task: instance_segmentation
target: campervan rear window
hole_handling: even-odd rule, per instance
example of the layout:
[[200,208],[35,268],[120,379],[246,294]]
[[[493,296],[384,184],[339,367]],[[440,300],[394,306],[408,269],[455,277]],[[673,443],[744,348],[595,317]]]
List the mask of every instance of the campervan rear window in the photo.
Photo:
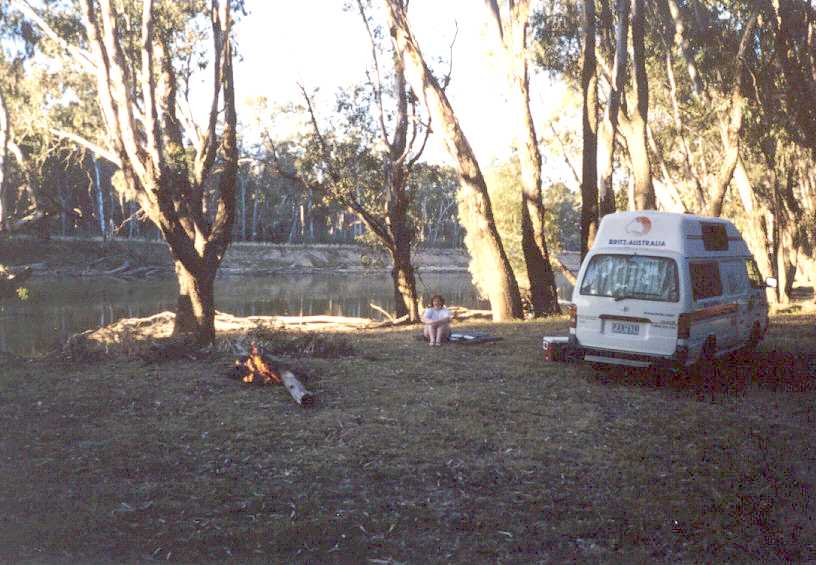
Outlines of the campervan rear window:
[[675,260],[664,257],[628,255],[600,254],[592,257],[585,273],[580,289],[581,295],[602,296],[618,298],[631,298],[654,301],[675,302],[679,301],[679,288],[677,266]]

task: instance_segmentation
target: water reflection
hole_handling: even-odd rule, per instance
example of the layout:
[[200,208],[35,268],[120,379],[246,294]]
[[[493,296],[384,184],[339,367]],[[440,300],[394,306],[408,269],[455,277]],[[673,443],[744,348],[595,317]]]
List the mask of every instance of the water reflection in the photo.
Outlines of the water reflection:
[[[25,302],[10,300],[0,302],[0,351],[9,351],[22,355],[37,355],[57,346],[72,334],[104,325],[126,317],[142,317],[175,307],[177,287],[174,279],[135,281],[72,279],[59,281],[34,279],[29,286],[30,298]],[[216,305],[219,310],[240,316],[257,315],[329,315],[381,318],[381,314],[370,307],[371,303],[393,312],[394,300],[390,276],[386,274],[367,275],[357,274],[311,274],[307,275],[281,274],[273,276],[254,277],[250,276],[220,278],[216,285]],[[467,273],[422,274],[419,287],[427,300],[434,291],[446,295],[448,303],[473,308],[488,308],[487,303],[479,300]]]
[[[74,333],[101,326],[125,317],[142,317],[174,308],[178,289],[174,279],[135,281],[72,279],[59,281],[31,281],[29,301],[8,300],[0,302],[0,351],[9,351],[23,355],[35,355],[56,346]],[[380,314],[369,305],[373,303],[389,311],[395,306],[389,275],[330,274],[286,275],[260,277],[226,277],[219,279],[216,285],[216,305],[219,310],[236,315],[314,315],[323,314],[380,318]],[[449,297],[449,303],[473,307],[486,307],[478,299],[467,274],[423,274],[420,291],[440,292]]]

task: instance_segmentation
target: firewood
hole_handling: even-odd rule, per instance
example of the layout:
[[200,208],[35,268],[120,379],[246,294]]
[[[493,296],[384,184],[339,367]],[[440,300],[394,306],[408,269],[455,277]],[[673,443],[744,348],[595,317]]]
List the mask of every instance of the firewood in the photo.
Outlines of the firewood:
[[[308,391],[295,375],[287,369],[279,368],[269,359],[266,351],[252,342],[249,351],[237,360],[229,375],[245,383],[266,385],[267,384],[283,384],[287,391],[298,404],[305,407],[313,405],[315,400],[315,395]],[[238,344],[231,344],[234,350],[245,353],[244,348]]]
[[314,402],[315,398],[313,394],[308,391],[292,372],[285,370],[281,373],[284,386],[297,403],[302,406],[311,406]]

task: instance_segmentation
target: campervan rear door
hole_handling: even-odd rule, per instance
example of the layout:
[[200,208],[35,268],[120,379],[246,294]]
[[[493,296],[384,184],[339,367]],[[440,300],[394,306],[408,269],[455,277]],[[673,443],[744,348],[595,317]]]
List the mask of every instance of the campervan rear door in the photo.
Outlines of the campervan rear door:
[[588,256],[573,295],[577,315],[575,332],[579,343],[585,347],[656,356],[669,356],[675,353],[677,344],[677,319],[680,309],[680,282],[677,259],[666,255],[638,255],[598,251]]
[[724,301],[728,304],[733,304],[736,308],[736,315],[731,317],[731,321],[734,326],[733,335],[734,342],[729,345],[734,346],[748,342],[752,327],[752,312],[754,308],[752,301],[752,292],[747,274],[745,259],[741,257],[723,260],[720,264],[720,268],[723,285]]

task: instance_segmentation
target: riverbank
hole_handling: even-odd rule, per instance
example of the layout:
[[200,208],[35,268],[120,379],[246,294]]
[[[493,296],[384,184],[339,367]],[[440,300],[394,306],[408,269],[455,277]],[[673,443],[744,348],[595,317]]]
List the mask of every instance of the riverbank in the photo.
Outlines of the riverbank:
[[396,328],[342,335],[343,347],[312,347],[281,352],[281,358],[317,397],[316,406],[304,410],[280,387],[254,387],[226,378],[236,356],[217,350],[202,358],[182,357],[156,364],[125,358],[78,362],[58,357],[32,361],[0,355],[0,508],[0,562],[372,562],[747,562],[806,561],[816,558],[816,449],[813,444],[816,350],[811,316],[773,316],[770,332],[754,361],[733,361],[715,382],[660,379],[658,374],[635,372],[597,373],[585,366],[542,363],[541,336],[566,333],[567,318],[519,323],[470,322],[456,326],[491,332],[503,340],[482,345],[429,348],[414,338],[418,328]]
[[[130,276],[134,278],[172,273],[173,269],[167,246],[164,242],[137,240],[113,240],[65,238],[54,238],[47,240],[23,237],[0,240],[0,263],[9,266],[31,266],[34,276],[94,276],[101,275]],[[362,246],[352,245],[293,245],[249,242],[237,242],[230,246],[220,269],[220,275],[233,275],[328,271],[339,272],[381,272],[390,269],[390,262],[386,253]],[[415,251],[415,266],[419,272],[466,272],[468,264],[468,256],[464,250],[423,248]]]

